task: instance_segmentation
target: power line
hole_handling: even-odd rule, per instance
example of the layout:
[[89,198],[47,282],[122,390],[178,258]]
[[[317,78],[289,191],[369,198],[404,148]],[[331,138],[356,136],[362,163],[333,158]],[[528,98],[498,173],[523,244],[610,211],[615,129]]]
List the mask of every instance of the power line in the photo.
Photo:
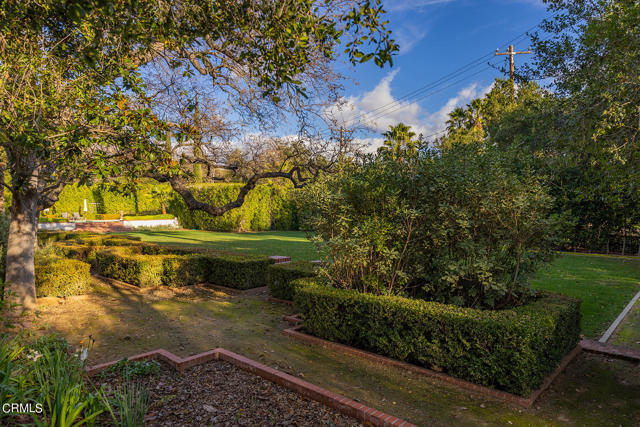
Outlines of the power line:
[[[476,59],[449,73],[432,82],[425,85],[387,104],[368,112],[369,113],[376,113],[379,111],[394,107],[395,105],[400,104],[420,95],[426,91],[430,90],[452,79],[457,77],[461,74],[474,68],[480,65],[486,60],[494,56],[493,52]],[[516,42],[522,38],[527,36],[529,32],[541,25],[539,22],[538,24],[529,28],[519,35],[508,41],[504,45]],[[355,121],[360,113],[355,113],[357,114],[344,122],[355,122]]]

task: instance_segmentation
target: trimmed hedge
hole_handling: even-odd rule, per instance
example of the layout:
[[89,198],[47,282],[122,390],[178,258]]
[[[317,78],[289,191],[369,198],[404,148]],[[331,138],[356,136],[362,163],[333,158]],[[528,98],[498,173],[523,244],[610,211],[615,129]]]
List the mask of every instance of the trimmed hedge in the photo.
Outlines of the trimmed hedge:
[[69,259],[56,256],[47,256],[44,258],[36,258],[35,269],[36,283],[36,293],[38,297],[51,296],[60,297],[86,294],[91,288],[90,264],[74,259]]
[[294,287],[290,284],[295,279],[307,277],[313,277],[316,275],[313,270],[313,266],[310,262],[302,261],[292,261],[294,262],[276,264],[270,265],[267,270],[267,282],[269,289],[269,293],[272,297],[284,300],[294,301]]
[[95,236],[96,234],[88,232],[70,232],[48,231],[38,231],[38,242],[40,246],[46,246],[47,244],[54,243],[59,241],[68,240],[81,237]]
[[[245,201],[241,207],[230,211],[221,216],[215,217],[201,211],[193,211],[189,210],[181,197],[175,197],[170,201],[169,210],[177,216],[180,224],[183,228],[213,231],[254,231],[277,230],[298,230],[297,209],[291,198],[292,187],[273,184],[260,184],[247,194]],[[235,200],[243,184],[219,184],[194,185],[190,187],[196,199],[220,206]]]
[[546,294],[529,304],[503,311],[487,311],[391,296],[377,296],[319,285],[315,279],[298,279],[291,284],[296,287],[294,300],[305,321],[305,328],[313,335],[419,365],[479,384],[523,396],[527,396],[541,385],[545,377],[554,370],[562,358],[578,344],[580,331],[580,301],[563,296]]
[[210,252],[194,253],[185,249],[177,249],[144,245],[142,246],[117,247],[100,250],[96,252],[96,268],[100,274],[141,287],[152,287],[162,285],[172,287],[185,286],[204,282],[239,289],[247,289],[265,286],[266,268],[273,262],[265,256],[243,255],[231,255],[223,253]]
[[161,201],[154,194],[154,190],[159,189],[170,192],[170,185],[166,183],[145,183],[139,185],[135,192],[124,192],[110,191],[107,187],[94,186],[90,187],[74,184],[66,185],[52,209],[56,214],[77,212],[82,213],[84,206],[84,199],[87,200],[88,207],[93,210],[93,203],[98,203],[96,212],[90,213],[105,214],[118,214],[122,211],[126,214],[138,214],[157,213],[161,211]]
[[151,287],[156,287],[162,285],[163,261],[164,256],[147,256],[136,253],[135,248],[127,247],[114,247],[96,251],[96,268],[99,273],[107,277],[123,281],[142,288]]

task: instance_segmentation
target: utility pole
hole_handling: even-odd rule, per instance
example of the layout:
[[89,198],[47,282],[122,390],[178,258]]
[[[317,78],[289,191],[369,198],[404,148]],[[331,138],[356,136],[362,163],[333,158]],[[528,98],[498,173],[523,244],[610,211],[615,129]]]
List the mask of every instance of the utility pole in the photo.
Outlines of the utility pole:
[[515,95],[515,55],[522,54],[532,54],[531,50],[520,52],[514,52],[514,46],[511,44],[506,52],[501,53],[499,47],[496,51],[495,56],[509,55],[510,65],[510,79],[512,83],[512,97],[516,96]]

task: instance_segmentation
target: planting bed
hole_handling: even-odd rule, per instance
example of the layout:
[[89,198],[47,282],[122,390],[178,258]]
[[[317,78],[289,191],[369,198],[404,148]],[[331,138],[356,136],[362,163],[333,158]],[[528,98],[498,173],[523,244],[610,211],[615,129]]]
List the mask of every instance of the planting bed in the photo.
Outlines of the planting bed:
[[[150,426],[227,425],[322,425],[353,426],[362,425],[359,421],[339,413],[318,402],[307,399],[295,392],[255,375],[246,372],[227,362],[216,360],[188,369],[182,373],[163,363],[159,374],[135,380],[149,389],[150,405],[145,418],[145,425]],[[117,387],[121,381],[120,377],[112,377],[104,380],[109,387]]]

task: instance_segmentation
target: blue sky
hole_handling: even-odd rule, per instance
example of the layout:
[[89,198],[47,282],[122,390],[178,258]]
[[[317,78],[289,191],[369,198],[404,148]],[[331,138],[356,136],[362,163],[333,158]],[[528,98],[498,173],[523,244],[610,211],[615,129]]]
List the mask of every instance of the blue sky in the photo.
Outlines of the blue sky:
[[[361,117],[370,130],[368,137],[376,137],[391,124],[402,120],[426,135],[441,131],[449,111],[484,93],[496,77],[502,77],[500,71],[486,65],[489,61],[499,66],[507,66],[507,56],[493,57],[492,53],[498,48],[505,50],[509,41],[519,36],[549,15],[541,0],[385,0],[384,4],[394,37],[400,43],[400,54],[395,57],[393,67],[381,69],[372,64],[363,64],[353,67],[343,65],[338,68],[347,78],[345,96],[348,102],[343,111],[336,113],[349,125],[354,117]],[[477,62],[476,66],[455,78],[402,102],[396,103],[400,98],[436,80],[485,55],[487,59]],[[528,37],[522,36],[514,44],[517,51],[527,50],[529,43]],[[515,64],[521,64],[531,59],[531,55],[518,55]]]

